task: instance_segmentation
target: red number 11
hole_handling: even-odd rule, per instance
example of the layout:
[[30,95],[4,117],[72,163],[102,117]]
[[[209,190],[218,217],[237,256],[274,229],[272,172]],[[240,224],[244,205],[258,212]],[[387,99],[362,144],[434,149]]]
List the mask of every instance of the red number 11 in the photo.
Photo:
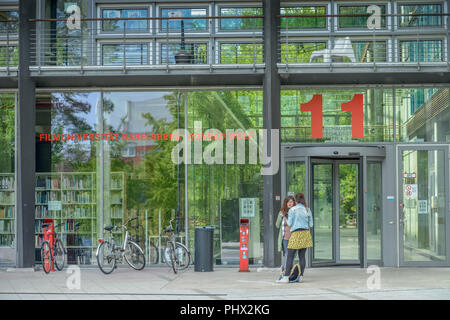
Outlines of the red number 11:
[[[352,100],[346,103],[342,103],[341,108],[342,111],[348,111],[352,112],[352,139],[360,138],[364,138],[364,119],[363,98],[363,94],[355,94]],[[311,112],[311,138],[315,139],[318,138],[323,138],[323,110],[322,95],[318,94],[313,96],[312,100],[305,104],[301,104],[300,109],[303,112],[307,111]]]

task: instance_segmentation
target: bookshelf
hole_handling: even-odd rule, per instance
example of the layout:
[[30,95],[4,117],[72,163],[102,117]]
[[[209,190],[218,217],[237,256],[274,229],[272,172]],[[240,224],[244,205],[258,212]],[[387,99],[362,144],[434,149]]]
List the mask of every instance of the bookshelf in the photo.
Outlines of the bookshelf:
[[[100,220],[97,211],[97,205],[96,172],[61,172],[57,173],[36,173],[35,208],[35,243],[36,251],[40,250],[43,239],[42,223],[48,218],[54,219],[55,224],[60,226],[55,228],[67,251],[67,264],[90,264],[94,262],[94,254],[97,242],[97,224]],[[111,173],[111,181],[115,186],[111,193],[117,201],[111,207],[111,212],[114,212],[114,223],[118,224],[123,220],[124,200],[124,172],[119,172]],[[78,230],[74,230],[77,222],[81,223]],[[35,256],[38,257],[38,251]]]
[[15,244],[14,245],[15,235],[15,182],[14,173],[2,173],[0,176],[0,248],[13,248]]
[[[110,200],[109,204],[110,210],[110,224],[119,226],[122,225],[127,218],[125,207],[125,193],[124,186],[126,182],[124,172],[112,172],[110,176],[109,190],[110,196]],[[119,243],[123,242],[122,235],[122,230],[113,232],[114,239]]]

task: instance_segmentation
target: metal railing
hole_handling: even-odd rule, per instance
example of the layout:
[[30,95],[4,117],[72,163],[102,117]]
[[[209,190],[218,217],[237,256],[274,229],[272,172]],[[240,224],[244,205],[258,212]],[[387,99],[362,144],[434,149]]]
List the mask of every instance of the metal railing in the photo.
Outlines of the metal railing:
[[0,70],[5,71],[9,75],[11,70],[17,70],[19,63],[18,40],[18,25],[17,27],[18,20],[8,19],[10,20],[0,20]]
[[[230,30],[219,28],[223,25],[217,21],[224,19],[239,19],[253,22],[263,17],[259,16],[245,16],[233,17],[225,17],[125,18],[103,18],[81,19],[81,29],[71,29],[67,27],[65,19],[34,19],[36,26],[31,33],[31,67],[39,71],[48,69],[79,70],[97,69],[130,70],[155,69],[168,71],[172,69],[212,69],[220,66],[233,68],[246,67],[256,71],[263,63],[262,29],[257,30],[244,24],[242,30],[230,36]],[[182,32],[181,28],[169,24],[169,20],[183,20],[194,19],[206,19],[207,23],[196,28],[191,27],[187,28]],[[146,23],[130,24],[139,20]],[[178,58],[181,53],[185,54],[182,60]]]
[[[215,69],[231,69],[248,68],[255,71],[264,67],[263,16],[244,16],[104,18],[81,18],[81,28],[72,30],[67,26],[67,19],[30,19],[35,25],[30,34],[30,63],[32,71],[53,70],[69,70],[83,72],[87,70],[118,70],[125,73],[129,70],[162,70],[168,72],[175,69],[205,70],[211,72]],[[280,15],[278,61],[280,70],[289,72],[291,68],[361,68],[371,67],[375,71],[380,67],[414,67],[418,70],[427,65],[437,66],[448,69],[449,55],[447,42],[449,37],[448,13],[411,13],[407,14],[381,14],[381,28],[369,30],[366,24],[369,14],[314,14]],[[2,20],[0,24],[0,69],[8,73],[19,65],[17,20]],[[192,24],[186,28],[183,37],[179,24],[174,25],[172,21],[189,21],[206,20],[202,24]],[[187,59],[177,61],[177,56],[183,50],[187,55]],[[227,19],[232,19],[233,25],[227,26]]]
[[281,70],[289,71],[289,68],[325,67],[330,69],[345,65],[345,68],[358,68],[371,66],[376,71],[379,66],[391,67],[402,67],[414,65],[419,71],[423,65],[440,65],[448,70],[449,55],[446,44],[449,32],[447,22],[443,18],[450,14],[418,13],[415,14],[386,14],[380,15],[380,24],[375,28],[370,28],[367,21],[368,14],[350,14],[328,15],[324,14],[310,15],[288,15],[278,16],[280,23],[279,31],[280,39],[278,50],[278,59]]

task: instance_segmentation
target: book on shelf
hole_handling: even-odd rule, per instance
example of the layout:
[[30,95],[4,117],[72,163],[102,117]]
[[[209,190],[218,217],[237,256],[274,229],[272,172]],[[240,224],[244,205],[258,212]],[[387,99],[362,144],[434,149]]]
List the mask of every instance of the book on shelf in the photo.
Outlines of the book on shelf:
[[59,192],[51,191],[36,191],[35,194],[35,200],[36,204],[45,204],[49,202],[50,201],[58,201],[59,199]]
[[54,177],[44,176],[46,177],[41,176],[37,176],[36,179],[36,188],[45,189],[60,189],[60,181],[59,177]]
[[15,208],[14,206],[7,206],[3,207],[0,207],[0,219],[3,218],[14,218],[14,214]]
[[46,218],[50,218],[54,219],[56,218],[60,218],[60,213],[57,211],[49,211],[48,206],[45,206],[39,205],[35,207],[35,218],[39,219]]
[[14,221],[12,220],[0,220],[0,232],[5,233],[14,233],[15,231],[14,225]]
[[67,206],[63,208],[63,218],[88,218],[92,216],[92,211],[91,207],[79,207]]
[[44,240],[43,239],[43,235],[36,234],[35,237],[35,247],[37,248],[41,247],[42,244]]
[[0,247],[12,247],[14,244],[14,235],[0,235]]
[[84,189],[91,188],[92,184],[92,180],[91,175],[74,175],[70,177],[68,176],[64,176],[63,179],[63,187],[66,188],[71,188],[71,189],[75,188],[80,189]]
[[14,177],[1,177],[0,180],[0,191],[5,189],[14,190],[15,188]]
[[91,203],[91,193],[86,191],[64,191],[62,195],[62,201],[66,203]]

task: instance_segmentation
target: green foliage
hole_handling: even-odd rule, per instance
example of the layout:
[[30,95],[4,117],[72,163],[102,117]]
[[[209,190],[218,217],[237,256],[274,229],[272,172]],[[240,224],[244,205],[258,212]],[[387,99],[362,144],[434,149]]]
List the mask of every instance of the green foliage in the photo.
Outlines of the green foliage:
[[14,173],[14,164],[15,142],[15,94],[1,94],[0,97],[0,172],[7,173]]

